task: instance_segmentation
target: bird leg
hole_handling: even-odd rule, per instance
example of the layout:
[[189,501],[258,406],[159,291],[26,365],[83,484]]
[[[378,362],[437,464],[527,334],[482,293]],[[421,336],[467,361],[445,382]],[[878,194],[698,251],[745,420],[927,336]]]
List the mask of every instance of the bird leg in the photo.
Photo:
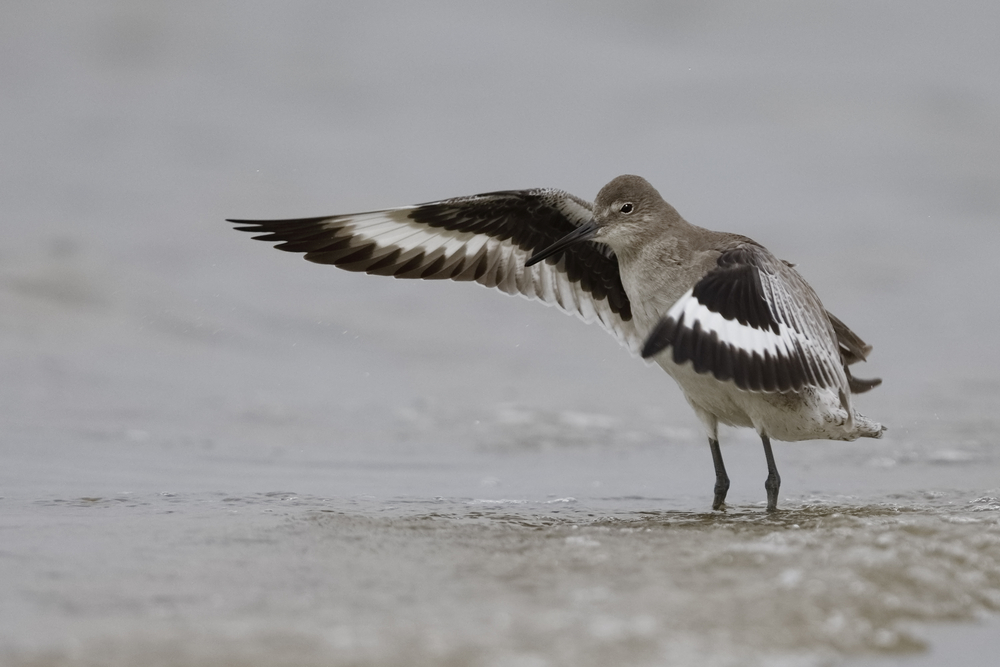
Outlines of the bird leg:
[[720,449],[718,440],[713,438],[709,438],[710,446],[716,473],[716,481],[714,489],[715,496],[712,506],[713,510],[720,510],[724,508],[725,499],[730,485],[730,481],[726,472]]
[[765,435],[761,435],[765,453],[768,469],[768,476],[764,484],[767,495],[767,512],[773,512],[777,510],[777,502],[780,485],[780,476],[777,470],[769,438]]

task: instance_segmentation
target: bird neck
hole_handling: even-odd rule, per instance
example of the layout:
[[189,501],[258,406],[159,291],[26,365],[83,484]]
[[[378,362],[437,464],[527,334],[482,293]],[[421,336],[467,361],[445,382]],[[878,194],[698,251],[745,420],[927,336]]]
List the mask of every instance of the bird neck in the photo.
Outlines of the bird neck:
[[658,321],[681,295],[691,287],[702,271],[700,253],[696,241],[700,228],[691,225],[678,216],[667,228],[652,230],[636,242],[625,244],[621,249],[613,248],[618,258],[623,287],[628,295],[640,330],[650,329]]

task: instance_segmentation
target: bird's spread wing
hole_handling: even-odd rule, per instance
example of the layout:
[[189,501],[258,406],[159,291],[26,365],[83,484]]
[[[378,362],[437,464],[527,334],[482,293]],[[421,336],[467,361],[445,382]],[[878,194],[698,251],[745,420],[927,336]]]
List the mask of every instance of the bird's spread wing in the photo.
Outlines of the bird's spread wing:
[[697,373],[710,373],[721,381],[733,381],[739,389],[762,392],[798,391],[807,386],[830,388],[839,392],[846,409],[849,392],[848,383],[833,326],[815,293],[794,269],[776,259],[761,247],[751,243],[743,243],[720,254],[716,266],[674,304],[648,337],[642,352],[643,357],[650,357],[670,346],[676,364],[690,361]]
[[559,189],[528,190],[495,192],[379,211],[315,218],[268,221],[232,220],[238,230],[260,233],[255,239],[278,242],[278,249],[305,254],[305,259],[350,270],[402,278],[467,280],[556,306],[588,322],[597,321],[635,353],[641,344],[633,323],[630,303],[622,285],[617,259],[605,245],[589,242],[575,244],[559,255],[526,269],[525,260],[592,219],[591,205]]

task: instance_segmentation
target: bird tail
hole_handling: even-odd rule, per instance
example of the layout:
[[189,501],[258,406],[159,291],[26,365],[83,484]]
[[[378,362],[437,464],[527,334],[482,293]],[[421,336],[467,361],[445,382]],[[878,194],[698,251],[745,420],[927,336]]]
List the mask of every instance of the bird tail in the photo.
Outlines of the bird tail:
[[846,364],[844,368],[848,383],[851,393],[857,394],[864,393],[882,384],[882,378],[865,379],[861,378],[855,378],[851,373]]
[[859,394],[869,391],[882,383],[881,378],[868,379],[854,378],[848,368],[849,365],[866,360],[873,347],[866,343],[852,331],[838,318],[827,310],[827,315],[833,327],[851,394]]

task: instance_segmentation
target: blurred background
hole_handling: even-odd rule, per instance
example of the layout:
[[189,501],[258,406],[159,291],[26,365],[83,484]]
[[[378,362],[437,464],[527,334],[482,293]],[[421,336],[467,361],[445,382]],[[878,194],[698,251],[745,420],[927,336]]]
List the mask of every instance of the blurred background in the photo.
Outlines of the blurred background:
[[[83,627],[85,591],[37,593],[53,570],[70,577],[79,564],[55,555],[78,548],[57,530],[59,500],[77,506],[130,493],[155,505],[168,493],[183,514],[212,494],[245,499],[277,491],[337,498],[574,498],[605,509],[626,496],[665,510],[705,510],[713,477],[697,421],[668,377],[629,356],[605,333],[545,307],[473,286],[375,278],[310,264],[232,231],[224,219],[302,217],[377,209],[499,189],[558,187],[590,200],[616,174],[642,174],[693,224],[748,235],[796,265],[828,307],[876,349],[860,377],[882,376],[883,387],[858,399],[861,410],[891,428],[880,443],[778,445],[779,466],[792,499],[841,496],[879,503],[898,491],[957,489],[973,498],[997,486],[998,312],[1000,185],[1000,6],[979,2],[505,2],[179,2],[167,4],[106,1],[5,3],[0,11],[0,430],[0,500],[7,508],[11,561],[0,606],[9,651],[53,644],[52,617],[63,636],[111,636],[122,609],[108,602],[108,626]],[[763,502],[764,463],[752,433],[726,431],[731,472],[734,504]],[[95,581],[114,587],[115,576],[96,562],[139,559],[128,536],[150,537],[139,509],[124,514],[92,551]]]
[[[85,3],[14,4],[3,9],[2,131],[4,333],[7,419],[34,418],[30,407],[68,383],[108,385],[69,402],[61,419],[87,419],[88,409],[132,401],[138,421],[167,419],[213,400],[338,406],[417,396],[481,404],[498,399],[592,408],[606,400],[597,386],[646,383],[649,404],[677,404],[671,384],[618,351],[603,332],[515,299],[495,297],[465,285],[414,284],[343,274],[276,253],[229,230],[224,217],[300,217],[380,208],[498,189],[553,186],[589,199],[618,173],[641,173],[694,224],[747,234],[798,265],[832,309],[877,348],[869,367],[890,379],[885,389],[865,398],[866,408],[899,428],[969,383],[996,398],[997,356],[982,334],[995,329],[993,243],[1000,209],[996,13],[979,3],[661,3],[514,3],[492,8],[461,3]],[[549,365],[594,382],[551,381]],[[468,372],[437,374],[459,356]],[[285,360],[282,378],[266,366]],[[142,387],[123,387],[124,373]]]

